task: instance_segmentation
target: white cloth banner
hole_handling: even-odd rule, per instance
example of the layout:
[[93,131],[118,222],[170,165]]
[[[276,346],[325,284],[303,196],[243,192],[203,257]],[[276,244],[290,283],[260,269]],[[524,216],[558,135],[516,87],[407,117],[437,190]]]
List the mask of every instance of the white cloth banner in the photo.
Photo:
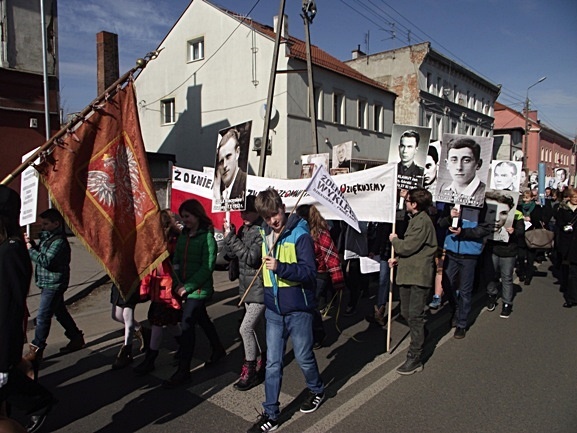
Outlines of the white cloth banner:
[[344,221],[360,233],[359,223],[354,211],[349,204],[339,186],[335,183],[330,175],[322,165],[317,167],[306,189],[307,193],[316,199],[320,203],[335,213]]
[[[369,169],[332,177],[333,182],[337,185],[357,217],[358,221],[384,222],[393,223],[395,219],[397,164],[386,164]],[[306,189],[310,179],[281,179],[265,178],[249,175],[247,181],[247,195],[255,195],[269,187],[274,187],[279,193],[288,211],[294,207],[302,191]],[[173,170],[172,189],[212,199],[213,177],[202,172],[174,166]],[[315,204],[325,219],[332,220],[343,220],[340,216],[327,207],[320,203],[313,197],[305,193],[299,204]]]

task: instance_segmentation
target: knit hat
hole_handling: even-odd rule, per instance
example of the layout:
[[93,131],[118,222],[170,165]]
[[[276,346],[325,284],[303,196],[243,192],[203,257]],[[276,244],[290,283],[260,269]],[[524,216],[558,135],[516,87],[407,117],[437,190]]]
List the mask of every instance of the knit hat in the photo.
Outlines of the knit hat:
[[0,215],[5,216],[16,219],[18,219],[20,214],[21,202],[20,197],[18,193],[12,189],[4,185],[0,185]]

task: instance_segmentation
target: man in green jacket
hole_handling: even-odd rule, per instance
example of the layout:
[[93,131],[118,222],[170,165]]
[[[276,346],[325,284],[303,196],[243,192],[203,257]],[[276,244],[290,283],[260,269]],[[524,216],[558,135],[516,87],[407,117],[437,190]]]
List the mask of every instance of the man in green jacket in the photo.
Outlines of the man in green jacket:
[[434,260],[437,249],[437,240],[434,226],[427,212],[432,203],[432,194],[424,188],[417,188],[409,191],[405,201],[406,210],[411,218],[403,239],[399,239],[394,232],[389,237],[397,257],[389,260],[389,265],[397,267],[396,282],[399,288],[401,304],[401,315],[408,321],[411,340],[406,362],[396,370],[400,374],[407,375],[423,370],[421,356],[425,338],[425,311],[426,301],[434,281]]

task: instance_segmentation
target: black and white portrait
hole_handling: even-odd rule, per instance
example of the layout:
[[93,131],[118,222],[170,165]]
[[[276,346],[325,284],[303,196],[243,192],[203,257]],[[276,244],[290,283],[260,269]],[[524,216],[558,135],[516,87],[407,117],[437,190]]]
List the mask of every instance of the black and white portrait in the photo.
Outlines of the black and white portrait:
[[522,163],[508,160],[492,160],[491,165],[490,188],[495,190],[512,191],[519,192],[520,178],[520,174],[522,170]]
[[329,153],[322,153],[320,154],[313,154],[301,155],[301,165],[308,164],[312,164],[318,166],[323,166],[328,172],[329,168]]
[[492,151],[493,138],[448,134],[444,134],[442,142],[442,155],[439,168],[436,199],[438,201],[459,204],[476,207],[482,207],[484,203],[486,185],[488,176]]
[[249,146],[251,127],[252,122],[249,121],[220,131],[217,142],[215,162],[212,212],[220,212],[234,210],[245,210],[245,204]]
[[424,174],[430,135],[430,129],[415,126],[399,125],[393,125],[391,140],[391,144],[389,150],[388,163],[397,163],[398,168],[397,173],[397,189],[411,189],[423,185]]
[[501,242],[509,242],[509,231],[513,225],[516,207],[519,195],[519,193],[514,191],[501,191],[486,189],[485,202],[487,207],[485,217],[485,222],[489,224],[492,228],[492,234],[487,238]]
[[423,183],[423,187],[429,191],[433,196],[433,201],[436,201],[436,188],[438,176],[438,171],[439,163],[441,152],[441,141],[436,141],[431,143],[430,142],[427,152],[427,156],[425,162]]
[[350,141],[333,146],[332,163],[332,168],[348,168],[350,172],[351,166],[352,152],[353,142]]

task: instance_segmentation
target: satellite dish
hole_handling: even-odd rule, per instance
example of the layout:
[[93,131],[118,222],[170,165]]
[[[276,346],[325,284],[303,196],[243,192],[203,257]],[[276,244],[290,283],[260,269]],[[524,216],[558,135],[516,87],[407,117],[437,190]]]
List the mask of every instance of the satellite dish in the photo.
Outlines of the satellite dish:
[[523,161],[524,154],[522,150],[519,149],[515,151],[513,155],[513,161]]
[[[266,114],[266,110],[267,104],[265,103],[264,105],[263,103],[260,109],[260,116],[264,121]],[[271,111],[270,118],[270,119],[274,119],[277,113],[277,111],[273,104]]]

